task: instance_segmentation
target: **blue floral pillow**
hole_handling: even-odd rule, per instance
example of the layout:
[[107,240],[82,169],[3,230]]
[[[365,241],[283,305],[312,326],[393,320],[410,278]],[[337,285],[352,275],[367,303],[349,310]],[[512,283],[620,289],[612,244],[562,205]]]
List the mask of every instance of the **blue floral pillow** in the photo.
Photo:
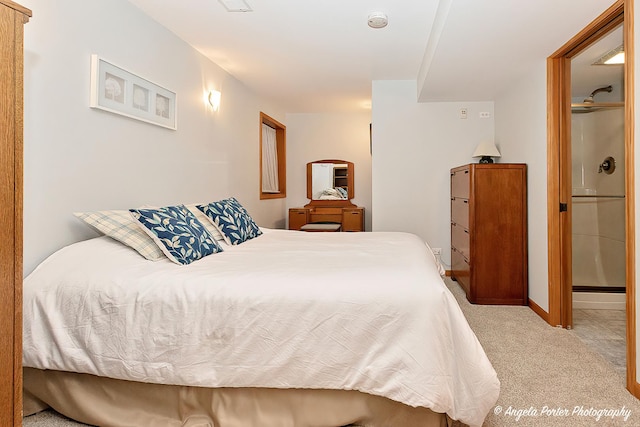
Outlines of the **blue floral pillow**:
[[133,218],[138,221],[144,231],[153,239],[156,244],[169,259],[178,264],[185,265],[209,255],[223,251],[220,246],[203,225],[184,205],[157,208],[141,209],[130,209]]
[[262,234],[262,232],[243,206],[233,197],[204,205],[197,205],[197,208],[201,210],[221,233],[226,243],[233,245],[237,245]]

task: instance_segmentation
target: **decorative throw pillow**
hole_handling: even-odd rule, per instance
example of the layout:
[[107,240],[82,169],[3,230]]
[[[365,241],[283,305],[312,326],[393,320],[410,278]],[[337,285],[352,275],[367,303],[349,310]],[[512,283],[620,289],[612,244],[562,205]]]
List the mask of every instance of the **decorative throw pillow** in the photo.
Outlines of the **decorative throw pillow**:
[[[202,213],[197,207],[197,202],[192,204],[186,204],[185,207],[202,223],[204,227],[211,235],[216,241],[220,241],[225,240],[220,232],[209,220],[207,216]],[[156,209],[160,207],[156,205],[144,205],[140,208],[147,209]],[[131,213],[127,211],[126,213],[130,218],[134,226],[139,229],[136,221],[131,217]],[[153,244],[159,250],[154,241]],[[145,233],[145,237],[151,239],[146,235]],[[161,255],[164,257],[164,254]]]
[[126,210],[104,210],[106,211],[84,212],[76,212],[74,215],[101,233],[114,239],[132,248],[145,258],[152,261],[156,261],[165,257],[163,253],[152,239],[144,232],[140,228],[137,223],[132,217],[130,212]]
[[262,234],[262,232],[243,206],[234,197],[203,205],[196,205],[202,211],[222,234],[226,243],[233,245],[237,245]]
[[185,205],[190,212],[193,213],[196,218],[202,223],[205,228],[211,235],[216,241],[220,241],[224,240],[224,236],[220,232],[211,222],[207,216],[199,209],[197,208],[197,204],[188,204]]
[[148,234],[167,257],[172,261],[178,264],[185,265],[209,255],[222,251],[222,249],[197,218],[183,205],[172,206],[152,209],[130,209],[131,214],[143,230]]

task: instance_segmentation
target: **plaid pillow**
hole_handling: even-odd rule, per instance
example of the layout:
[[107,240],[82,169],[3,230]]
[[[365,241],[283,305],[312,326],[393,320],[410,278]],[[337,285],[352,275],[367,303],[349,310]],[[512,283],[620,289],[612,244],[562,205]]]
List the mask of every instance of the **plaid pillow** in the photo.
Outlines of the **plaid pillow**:
[[99,232],[112,238],[132,248],[145,258],[152,261],[156,261],[165,257],[165,256],[155,243],[137,224],[128,210],[104,210],[106,211],[86,212],[80,212],[74,213],[75,216],[94,228]]

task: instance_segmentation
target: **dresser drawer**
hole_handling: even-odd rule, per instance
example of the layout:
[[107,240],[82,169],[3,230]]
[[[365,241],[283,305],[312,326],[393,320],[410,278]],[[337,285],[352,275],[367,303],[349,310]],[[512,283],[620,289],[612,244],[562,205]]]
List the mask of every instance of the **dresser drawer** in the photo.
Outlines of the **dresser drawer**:
[[343,208],[342,231],[356,231],[354,232],[364,231],[364,209],[360,208]]
[[451,241],[452,247],[456,248],[467,260],[470,260],[470,239],[468,230],[458,224],[452,223],[451,228]]
[[452,247],[451,258],[451,274],[454,279],[460,284],[468,295],[470,288],[470,264],[459,251]]
[[451,196],[457,198],[469,199],[470,190],[470,173],[469,169],[461,169],[451,173]]
[[342,221],[342,214],[323,214],[311,213],[310,216],[310,220],[309,222],[313,223],[322,222],[326,222],[341,223]]
[[289,211],[289,230],[299,230],[303,225],[307,224],[308,220],[308,210],[306,209],[291,208]]
[[341,215],[343,210],[343,208],[337,207],[318,207],[311,209],[311,214],[320,215]]
[[453,198],[451,201],[451,221],[462,226],[467,229],[469,228],[469,202],[467,199],[457,198]]

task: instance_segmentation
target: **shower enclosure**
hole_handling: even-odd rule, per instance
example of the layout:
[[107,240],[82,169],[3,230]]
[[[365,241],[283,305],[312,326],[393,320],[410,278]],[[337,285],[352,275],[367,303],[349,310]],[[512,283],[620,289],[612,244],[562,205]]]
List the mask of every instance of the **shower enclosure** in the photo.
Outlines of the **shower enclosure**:
[[611,86],[598,89],[582,102],[578,104],[572,104],[572,196],[572,231],[573,253],[572,261],[574,302],[579,292],[616,292],[621,293],[625,291],[625,214],[624,113],[624,104],[619,102],[598,103],[594,101],[594,95],[601,91],[611,92]]

